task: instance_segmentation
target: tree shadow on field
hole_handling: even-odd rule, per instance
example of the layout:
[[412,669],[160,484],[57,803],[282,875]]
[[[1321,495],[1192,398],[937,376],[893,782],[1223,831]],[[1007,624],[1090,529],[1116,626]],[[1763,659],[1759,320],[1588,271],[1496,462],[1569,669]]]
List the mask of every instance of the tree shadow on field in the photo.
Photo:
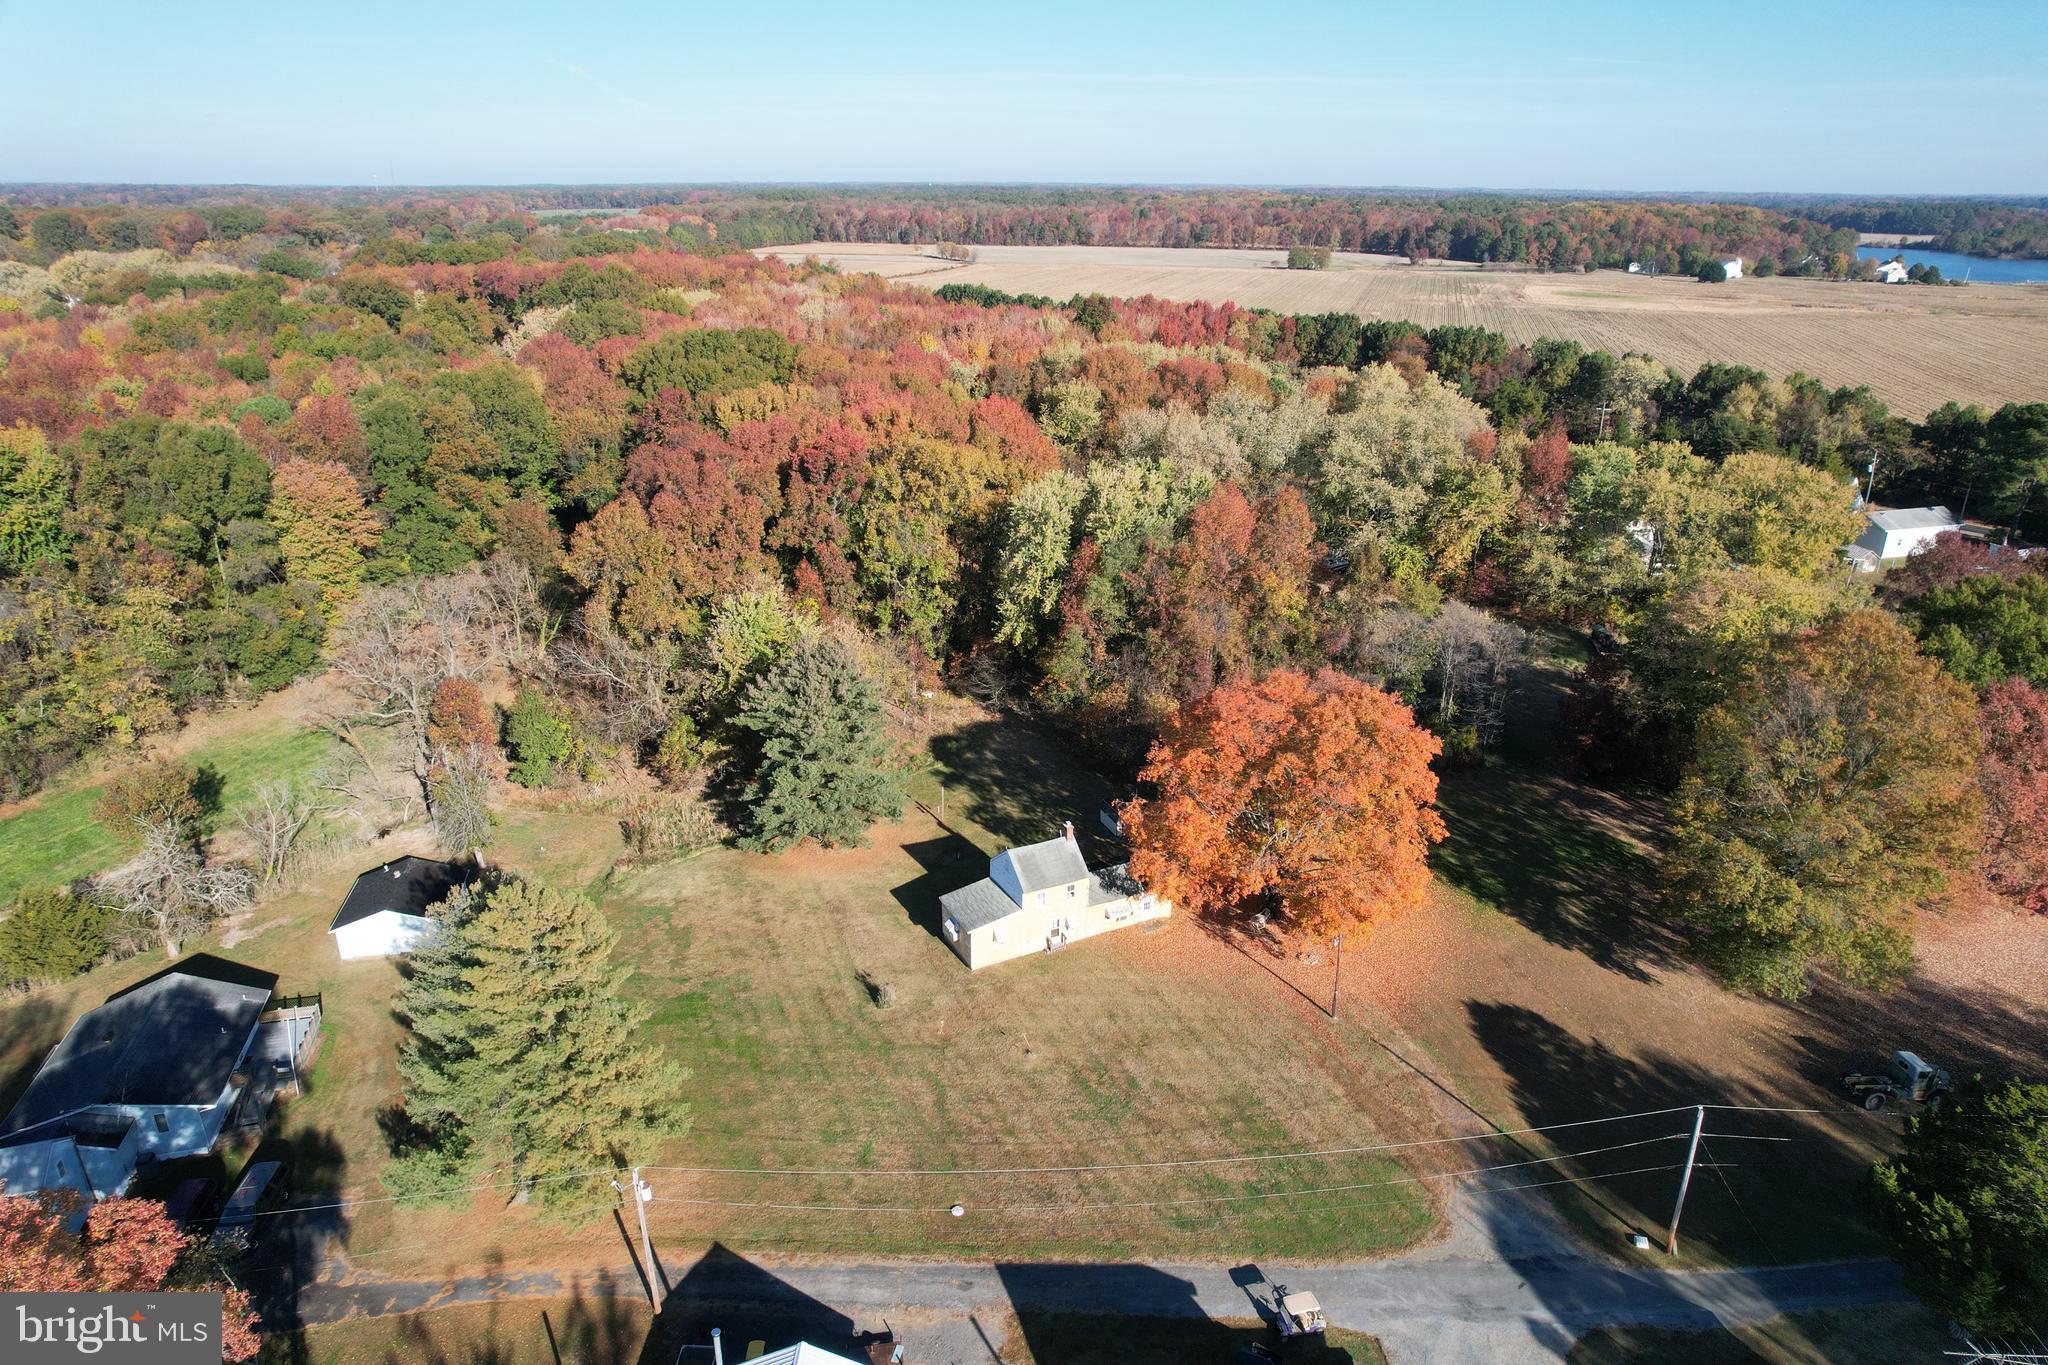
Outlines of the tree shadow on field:
[[1646,797],[1618,794],[1562,775],[1563,763],[1552,733],[1561,677],[1555,668],[1523,669],[1507,739],[1489,764],[1452,769],[1441,776],[1438,805],[1449,833],[1431,853],[1431,867],[1443,880],[1509,916],[1551,943],[1580,953],[1631,980],[1649,982],[1678,958],[1683,943],[1671,924],[1659,917],[1655,859],[1638,845],[1658,838],[1659,805]]
[[[1719,1058],[1684,1058],[1653,1049],[1626,1056],[1597,1039],[1581,1038],[1534,1010],[1505,1002],[1466,1001],[1472,1034],[1508,1077],[1512,1099],[1529,1127],[1573,1124],[1517,1140],[1538,1155],[1571,1154],[1565,1159],[1485,1175],[1481,1181],[1496,1187],[1571,1180],[1557,1186],[1561,1207],[1607,1248],[1620,1248],[1627,1233],[1641,1231],[1662,1244],[1698,1105],[1822,1108],[1821,1114],[1768,1113],[1708,1108],[1703,1143],[1683,1216],[1684,1243],[1707,1248],[1734,1263],[1854,1257],[1877,1249],[1861,1217],[1859,1196],[1875,1143],[1889,1142],[1897,1128],[1815,1094],[1771,1092],[1716,1067]],[[1472,1154],[1474,1167],[1497,1163]],[[1529,1159],[1507,1154],[1499,1162]]]
[[1893,1049],[1908,1049],[1959,1078],[1980,1072],[1988,1079],[2037,1076],[2048,1071],[2048,1009],[1998,993],[1960,989],[1918,974],[1890,992],[1870,992],[1826,977],[1802,1000],[1783,1006],[1795,1023],[1785,1036],[1802,1076],[1831,1092],[1845,1072],[1881,1070]]
[[1091,866],[1114,851],[1098,832],[1097,813],[1115,793],[1109,781],[1074,762],[1060,740],[1026,721],[1007,719],[978,721],[932,737],[931,751],[950,804],[948,813],[962,814],[1010,846],[1041,841],[1059,835],[1065,822],[1072,821]]

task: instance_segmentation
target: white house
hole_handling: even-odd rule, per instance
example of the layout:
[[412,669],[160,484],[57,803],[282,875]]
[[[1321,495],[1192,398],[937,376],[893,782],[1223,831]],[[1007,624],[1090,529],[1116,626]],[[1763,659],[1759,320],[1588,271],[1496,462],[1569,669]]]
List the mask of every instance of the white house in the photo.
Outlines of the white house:
[[1087,868],[1069,821],[1060,837],[1002,852],[990,860],[990,876],[941,897],[941,931],[947,943],[972,971],[1031,953],[1056,949],[1073,941],[1171,914],[1170,902],[1138,887],[1123,864],[1096,870]]
[[1854,566],[1864,572],[1874,571],[1883,562],[1903,559],[1918,550],[1931,546],[1941,534],[1961,532],[1962,522],[1945,506],[1874,510],[1865,511],[1868,523],[1864,532],[1843,552]]
[[391,956],[409,952],[439,926],[430,911],[470,878],[468,870],[453,864],[407,855],[360,874],[329,927],[343,960]]
[[1726,274],[1726,279],[1731,281],[1743,278],[1743,258],[1738,255],[1720,262]]
[[752,1365],[862,1365],[853,1359],[804,1342],[799,1342],[792,1346],[757,1356],[752,1358]]
[[1876,268],[1876,275],[1879,282],[1886,284],[1904,284],[1910,282],[1909,267],[1901,260],[1890,260],[1879,263]]
[[9,1195],[70,1189],[80,1197],[79,1219],[95,1201],[124,1193],[141,1163],[202,1155],[212,1148],[242,1096],[251,1049],[276,983],[275,976],[202,955],[151,978],[79,1017],[48,1056],[0,1127],[0,1180]]

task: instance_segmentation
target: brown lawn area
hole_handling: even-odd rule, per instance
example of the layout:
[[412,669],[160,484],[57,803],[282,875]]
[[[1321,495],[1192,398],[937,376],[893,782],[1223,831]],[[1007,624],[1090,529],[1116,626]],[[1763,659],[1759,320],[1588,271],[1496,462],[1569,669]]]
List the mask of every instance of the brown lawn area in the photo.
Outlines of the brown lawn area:
[[[650,1167],[656,1240],[678,1262],[719,1241],[742,1252],[1031,1258],[1346,1259],[1409,1247],[1439,1227],[1436,1174],[1647,1140],[1650,1145],[1492,1173],[1493,1184],[1524,1183],[1676,1163],[1689,1114],[1528,1136],[1327,1157],[1115,1170],[992,1172],[982,1168],[1125,1165],[1438,1139],[1705,1102],[1827,1107],[1826,1116],[1715,1115],[1686,1216],[1686,1262],[1809,1259],[1871,1252],[1854,1197],[1869,1160],[1896,1139],[1899,1121],[1842,1110],[1832,1077],[1908,1045],[1956,1071],[2041,1071],[2048,924],[1985,905],[1929,922],[1920,974],[1896,995],[1868,999],[1829,985],[1796,1007],[1738,998],[1689,965],[1653,911],[1654,803],[1593,792],[1555,775],[1546,737],[1550,675],[1529,693],[1521,742],[1495,767],[1451,776],[1439,890],[1428,910],[1348,950],[1341,1019],[1328,1019],[1329,950],[1226,937],[1181,916],[970,976],[934,932],[936,895],[982,874],[987,852],[1091,820],[1107,790],[1042,733],[958,707],[935,738],[916,792],[925,803],[857,849],[765,857],[726,849],[667,865],[621,868],[615,823],[514,801],[494,860],[599,899],[623,935],[619,957],[652,1017],[646,1036],[692,1072],[690,1136],[627,1157]],[[307,1095],[286,1107],[281,1127],[299,1151],[301,1196],[327,1190],[354,1199],[345,1247],[362,1271],[435,1278],[496,1265],[618,1269],[627,1256],[607,1174],[565,1184],[540,1206],[509,1205],[498,1188],[438,1208],[392,1202],[376,1177],[388,1155],[379,1119],[397,1097],[394,963],[340,963],[324,930],[352,874],[412,845],[403,835],[319,874],[236,928],[224,956],[279,972],[282,991],[324,993],[327,1031]],[[0,1005],[0,1104],[7,1104],[75,1013],[164,965],[151,954]],[[1625,1228],[1661,1233],[1675,1176],[1662,1172],[1592,1183],[1562,1201],[1600,1245],[1620,1251]],[[895,1008],[876,1007],[866,981],[893,984]]]

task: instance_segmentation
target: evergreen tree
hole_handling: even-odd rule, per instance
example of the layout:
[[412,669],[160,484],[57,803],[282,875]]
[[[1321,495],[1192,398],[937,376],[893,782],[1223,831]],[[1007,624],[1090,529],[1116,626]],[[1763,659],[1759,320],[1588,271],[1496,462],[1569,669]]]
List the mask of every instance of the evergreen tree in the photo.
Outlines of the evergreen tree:
[[1975,1078],[1963,1083],[1942,1107],[1911,1120],[1900,1155],[1874,1167],[1871,1195],[1880,1226],[1892,1242],[1910,1288],[1938,1310],[1974,1331],[2019,1331],[2048,1309],[2048,1200],[2048,1086],[2012,1081],[1990,1084]]
[[411,1028],[398,1056],[413,1147],[386,1177],[393,1189],[406,1194],[460,1183],[488,1168],[504,1168],[518,1179],[544,1181],[535,1190],[544,1199],[589,1187],[548,1177],[623,1163],[656,1137],[678,1135],[687,1129],[688,1109],[679,1096],[685,1074],[633,1039],[647,1015],[623,997],[624,972],[608,962],[616,937],[588,898],[535,884],[510,880],[450,906],[440,940],[416,955],[398,1009]]
[[748,692],[736,724],[761,736],[761,758],[744,798],[749,808],[743,846],[774,853],[810,837],[827,846],[860,842],[870,824],[900,813],[903,798],[894,772],[889,768],[883,714],[877,690],[841,645],[826,639],[802,640]]
[[59,889],[24,893],[0,922],[0,985],[16,982],[34,983],[64,979],[85,971],[106,954],[112,910]]

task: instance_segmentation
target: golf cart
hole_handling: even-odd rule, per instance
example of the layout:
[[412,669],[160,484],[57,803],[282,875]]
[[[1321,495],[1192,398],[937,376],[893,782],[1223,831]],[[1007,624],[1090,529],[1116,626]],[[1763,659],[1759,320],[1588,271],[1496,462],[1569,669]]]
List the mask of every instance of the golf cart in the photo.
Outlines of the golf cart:
[[1287,1286],[1275,1284],[1274,1289],[1275,1323],[1283,1341],[1319,1335],[1326,1331],[1325,1315],[1315,1295],[1309,1292],[1290,1292]]

